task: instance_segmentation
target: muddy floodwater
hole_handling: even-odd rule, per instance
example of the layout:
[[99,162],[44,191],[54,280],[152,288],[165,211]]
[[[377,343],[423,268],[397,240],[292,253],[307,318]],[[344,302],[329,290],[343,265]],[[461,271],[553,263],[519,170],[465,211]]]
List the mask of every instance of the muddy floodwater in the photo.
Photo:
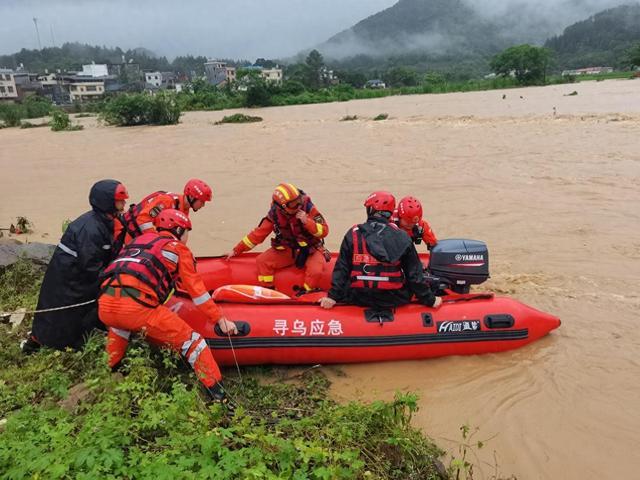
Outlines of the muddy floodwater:
[[[188,178],[196,176],[212,183],[215,201],[196,214],[190,243],[198,255],[226,253],[267,212],[271,189],[281,181],[294,182],[309,193],[330,224],[329,246],[336,250],[346,229],[364,218],[363,199],[374,189],[389,189],[399,197],[412,193],[423,201],[425,214],[439,238],[464,237],[487,241],[490,250],[492,278],[482,287],[560,316],[562,327],[540,341],[516,351],[473,357],[453,357],[426,361],[354,365],[325,368],[333,382],[333,395],[340,400],[391,398],[396,390],[418,392],[421,406],[414,422],[444,447],[455,450],[461,424],[479,427],[478,440],[490,439],[478,458],[485,479],[493,475],[496,458],[501,475],[514,474],[523,479],[575,479],[640,478],[640,80],[620,80],[513,90],[399,97],[342,103],[250,110],[265,119],[257,124],[213,126],[226,112],[187,113],[178,126],[121,128],[102,127],[92,117],[77,120],[86,126],[84,131],[55,133],[45,129],[0,129],[0,223],[4,228],[20,214],[35,222],[36,230],[28,239],[58,242],[62,221],[86,211],[88,190],[93,181],[109,176],[125,182],[134,201],[157,189],[179,190]],[[387,121],[371,121],[379,113],[389,113]],[[339,121],[344,115],[358,115],[357,121]]]

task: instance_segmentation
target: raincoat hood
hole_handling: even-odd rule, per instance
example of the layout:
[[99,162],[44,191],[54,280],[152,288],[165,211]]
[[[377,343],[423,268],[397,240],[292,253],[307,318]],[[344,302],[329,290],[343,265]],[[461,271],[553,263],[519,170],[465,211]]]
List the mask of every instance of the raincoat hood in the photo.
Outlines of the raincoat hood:
[[116,213],[115,202],[115,192],[117,187],[121,182],[111,179],[105,179],[107,180],[102,180],[95,183],[90,190],[89,199],[90,204],[94,211],[105,214],[112,214]]
[[376,259],[386,262],[396,262],[401,258],[411,244],[411,240],[408,235],[393,228],[385,218],[370,217],[366,223],[359,225],[359,229],[365,239],[369,251]]

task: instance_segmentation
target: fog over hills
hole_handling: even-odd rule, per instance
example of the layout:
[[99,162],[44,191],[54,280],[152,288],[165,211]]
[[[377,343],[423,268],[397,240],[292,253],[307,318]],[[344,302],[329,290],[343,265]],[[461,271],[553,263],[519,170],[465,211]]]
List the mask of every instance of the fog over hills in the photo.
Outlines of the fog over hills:
[[366,18],[352,27],[337,34],[317,47],[328,58],[341,59],[358,55],[377,57],[407,54],[417,50],[434,55],[448,55],[458,52],[477,54],[492,53],[511,44],[528,42],[542,44],[548,37],[561,33],[565,27],[604,9],[622,4],[621,0],[541,0],[534,2],[519,0],[401,0],[392,6]]

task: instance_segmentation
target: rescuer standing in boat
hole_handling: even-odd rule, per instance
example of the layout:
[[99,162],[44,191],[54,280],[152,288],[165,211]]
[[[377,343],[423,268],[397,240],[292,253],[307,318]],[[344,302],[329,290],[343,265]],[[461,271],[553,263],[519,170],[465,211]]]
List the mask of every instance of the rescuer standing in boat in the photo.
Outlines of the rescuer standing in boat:
[[207,202],[212,200],[212,188],[201,179],[191,179],[186,184],[182,195],[163,191],[158,191],[148,195],[137,204],[132,204],[128,210],[115,223],[115,231],[114,236],[117,240],[118,250],[132,239],[150,230],[154,230],[153,220],[163,209],[176,209],[188,216],[191,209],[197,213]]
[[277,186],[272,195],[272,203],[269,211],[256,228],[243,238],[226,257],[230,258],[251,249],[264,241],[272,233],[276,234],[271,241],[271,247],[256,257],[259,285],[272,289],[275,285],[274,276],[276,271],[294,264],[299,268],[305,268],[304,283],[299,290],[303,293],[317,289],[326,263],[330,260],[330,255],[324,246],[324,238],[329,234],[329,228],[324,218],[312,202],[310,197],[292,184],[282,183]]
[[226,319],[208,292],[196,270],[194,257],[186,244],[192,226],[190,220],[184,213],[174,209],[164,209],[154,219],[155,231],[148,231],[125,246],[121,253],[105,270],[99,305],[99,317],[109,328],[106,348],[109,355],[109,366],[116,370],[125,355],[131,333],[144,331],[146,337],[155,343],[167,346],[181,354],[195,371],[212,400],[227,403],[226,394],[221,382],[221,373],[204,338],[164,304],[171,294],[176,280],[180,278],[180,286],[191,296],[193,303],[211,319],[215,321],[223,333],[237,334],[238,330],[233,322]]
[[378,191],[371,194],[364,203],[367,213],[367,221],[353,227],[346,233],[342,242],[339,257],[334,268],[331,287],[327,296],[321,299],[320,303],[323,308],[331,308],[338,302],[378,308],[391,308],[409,303],[414,294],[420,303],[437,308],[442,302],[441,297],[436,297],[424,280],[423,267],[412,240],[400,228],[389,220],[395,208],[395,198],[390,192]]
[[38,299],[37,310],[43,310],[88,302],[88,304],[66,309],[44,312],[35,314],[31,333],[27,340],[22,343],[23,353],[31,353],[44,346],[62,350],[66,348],[80,349],[84,345],[88,333],[95,328],[104,328],[98,319],[97,306],[93,301],[98,297],[100,282],[99,275],[114,256],[113,247],[114,217],[123,210],[128,194],[124,185],[118,181],[109,179],[99,181],[92,186],[89,195],[89,200],[92,210],[85,213],[69,224],[54,252],[45,274]]

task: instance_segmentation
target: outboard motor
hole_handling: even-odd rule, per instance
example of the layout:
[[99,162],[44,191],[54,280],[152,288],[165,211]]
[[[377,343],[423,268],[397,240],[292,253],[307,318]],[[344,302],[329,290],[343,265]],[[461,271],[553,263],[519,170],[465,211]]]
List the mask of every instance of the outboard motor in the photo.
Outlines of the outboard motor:
[[488,249],[485,243],[481,241],[465,239],[445,239],[438,242],[431,252],[428,269],[428,274],[436,278],[430,279],[440,285],[438,290],[448,288],[458,293],[468,293],[471,285],[481,284],[489,278],[489,266]]

